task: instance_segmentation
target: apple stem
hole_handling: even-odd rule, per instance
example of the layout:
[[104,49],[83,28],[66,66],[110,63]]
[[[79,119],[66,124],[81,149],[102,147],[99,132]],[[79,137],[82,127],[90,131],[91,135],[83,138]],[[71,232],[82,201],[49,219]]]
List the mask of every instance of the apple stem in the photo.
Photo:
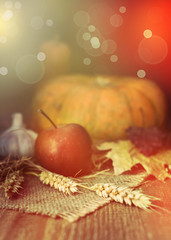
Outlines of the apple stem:
[[56,129],[57,127],[56,125],[49,117],[42,109],[38,109],[38,113],[39,112],[45,116]]

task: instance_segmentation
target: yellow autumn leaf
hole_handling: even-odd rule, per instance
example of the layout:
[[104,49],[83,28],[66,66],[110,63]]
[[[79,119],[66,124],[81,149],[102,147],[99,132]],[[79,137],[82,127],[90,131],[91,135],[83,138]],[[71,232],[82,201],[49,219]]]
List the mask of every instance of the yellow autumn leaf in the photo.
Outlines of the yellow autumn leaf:
[[117,176],[118,175],[130,169],[136,164],[140,162],[134,157],[133,159],[130,154],[131,149],[135,146],[129,141],[120,141],[118,142],[105,142],[103,143],[99,146],[98,147],[99,150],[103,150],[112,149],[106,154],[106,158],[111,159],[113,164],[114,172]]
[[139,162],[144,168],[148,174],[152,174],[154,176],[159,180],[164,181],[167,177],[171,178],[171,176],[167,171],[167,167],[166,169],[165,165],[171,165],[171,150],[166,150],[159,153],[150,157],[147,157],[142,154],[139,153],[138,150],[136,150],[134,155],[133,158],[135,158],[140,161]]
[[142,165],[148,174],[150,174],[154,176],[158,179],[162,181],[164,181],[167,177],[171,177],[171,176],[167,171],[165,167],[166,164],[171,166],[171,150],[166,150],[159,153],[150,157],[147,157],[140,153],[136,147],[128,140],[121,140],[123,141],[113,142],[105,142],[97,147],[99,150],[103,150],[112,149],[106,153],[106,158],[113,160],[112,161],[114,172],[117,176],[118,175],[122,173],[131,169],[134,165],[138,164],[138,163]]

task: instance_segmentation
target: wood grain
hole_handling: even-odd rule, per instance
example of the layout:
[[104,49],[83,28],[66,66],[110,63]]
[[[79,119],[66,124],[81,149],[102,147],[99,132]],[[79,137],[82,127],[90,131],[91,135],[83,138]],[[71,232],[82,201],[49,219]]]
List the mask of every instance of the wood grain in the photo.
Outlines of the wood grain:
[[[111,240],[115,239],[120,240],[171,240],[171,213],[160,211],[149,213],[135,207],[131,207],[116,203],[113,202],[99,209],[95,212],[73,223],[71,223],[59,218],[54,219],[49,217],[37,215],[20,213],[20,212],[9,210],[0,210],[0,240],[78,240]],[[147,193],[161,198],[161,206],[171,211],[171,180],[167,180],[165,184],[158,181],[154,181],[143,187]]]

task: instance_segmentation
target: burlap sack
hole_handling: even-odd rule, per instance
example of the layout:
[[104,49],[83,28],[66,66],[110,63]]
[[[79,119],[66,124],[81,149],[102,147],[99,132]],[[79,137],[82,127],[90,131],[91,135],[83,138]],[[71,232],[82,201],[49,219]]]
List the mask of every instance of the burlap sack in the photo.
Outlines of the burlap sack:
[[[80,218],[94,211],[98,208],[110,202],[110,199],[107,199],[100,197],[94,192],[84,189],[80,189],[80,192],[76,193],[73,195],[67,195],[47,185],[44,185],[37,177],[33,176],[26,176],[20,195],[15,196],[10,199],[5,199],[3,189],[0,190],[0,208],[7,209],[14,209],[22,212],[39,214],[54,217],[61,217],[71,222],[75,221]],[[90,177],[82,179],[83,182],[87,184],[87,186],[91,186],[97,183],[114,183],[120,185],[137,186],[143,179],[145,176],[141,174],[137,175],[125,175],[115,176],[112,174],[103,174],[98,175],[94,177]],[[115,204],[120,204],[119,202]]]

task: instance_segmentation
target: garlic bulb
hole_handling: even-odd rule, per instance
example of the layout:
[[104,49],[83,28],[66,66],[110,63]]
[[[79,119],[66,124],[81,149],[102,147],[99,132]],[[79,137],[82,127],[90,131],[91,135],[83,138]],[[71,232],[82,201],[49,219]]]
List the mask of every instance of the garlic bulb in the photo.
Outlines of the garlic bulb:
[[20,113],[14,113],[12,116],[12,124],[10,128],[9,128],[0,135],[0,156],[8,156],[6,155],[15,156],[25,156],[30,157],[34,155],[34,145],[38,134],[35,132],[24,127],[23,118],[22,114]]

